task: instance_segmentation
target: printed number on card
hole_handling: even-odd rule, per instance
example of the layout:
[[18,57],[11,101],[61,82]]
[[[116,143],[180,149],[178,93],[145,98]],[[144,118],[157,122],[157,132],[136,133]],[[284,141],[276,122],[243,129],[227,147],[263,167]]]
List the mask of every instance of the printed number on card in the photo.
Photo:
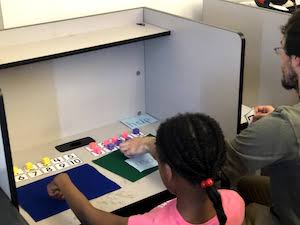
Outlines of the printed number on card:
[[55,164],[55,167],[59,170],[66,168],[70,166],[67,162],[63,162],[61,163]]
[[78,159],[80,158],[75,158],[77,159],[70,160],[67,162],[71,165],[74,165],[82,163],[82,160]]
[[73,154],[69,154],[62,156],[67,160],[69,160],[78,158],[76,154],[72,153]]
[[43,174],[40,170],[36,170],[34,171],[28,173],[28,174],[31,178],[39,176]]
[[42,167],[42,171],[45,173],[48,173],[56,171],[55,167],[51,166],[43,168]]
[[21,174],[23,175],[19,175],[15,177],[15,181],[18,182],[25,180],[29,179],[27,178],[29,177],[25,174]]

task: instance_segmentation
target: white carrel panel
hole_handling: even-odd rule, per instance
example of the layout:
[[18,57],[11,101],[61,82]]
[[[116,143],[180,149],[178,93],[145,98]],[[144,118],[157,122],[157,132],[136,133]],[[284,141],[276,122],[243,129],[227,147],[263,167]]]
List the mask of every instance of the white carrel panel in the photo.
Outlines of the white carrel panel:
[[52,60],[41,62],[0,70],[0,88],[2,89],[3,97],[5,102],[7,122],[10,137],[10,141],[12,152],[16,152],[25,148],[30,149],[53,140],[60,138],[60,128],[57,105],[55,85],[53,75],[54,64]]
[[[6,104],[7,118],[11,144],[13,152],[29,149],[40,150],[36,147],[66,136],[83,132],[120,119],[126,117],[136,115],[138,111],[145,111],[144,100],[144,46],[143,42],[129,44],[55,59],[0,70],[0,84]],[[136,76],[137,69],[141,72],[140,76]]]
[[70,37],[73,35],[87,33],[102,30],[125,26],[131,24],[142,22],[143,18],[143,9],[141,8],[134,9],[121,11],[78,18],[59,21],[50,23],[46,23],[3,30],[0,33],[0,47],[12,46],[22,44],[26,44],[39,41],[52,39],[60,37]]
[[[115,122],[125,117],[137,115],[137,111],[145,112],[144,57],[144,42],[138,42],[130,44],[90,52],[61,58],[54,60],[53,74],[55,83],[57,99],[58,115],[59,115],[62,137],[68,136],[99,127],[105,124]],[[137,71],[140,71],[140,76],[136,75]]]
[[217,119],[220,123],[227,137],[232,137],[236,134],[239,102],[241,57],[242,41],[239,34],[216,28],[186,19],[162,13],[145,8],[144,14],[145,22],[158,25],[171,30],[171,36],[165,37],[159,40],[150,40],[145,43],[146,98],[146,111],[151,114],[161,119],[174,115],[179,112],[203,112],[208,114]]
[[275,106],[283,104],[293,104],[297,102],[297,97],[294,92],[286,92],[281,86],[281,79],[280,58],[273,52],[274,47],[280,46],[281,33],[280,32],[280,26],[286,23],[289,14],[262,8],[247,6],[247,5],[220,0],[203,0],[203,21],[210,24],[240,31],[245,35],[246,41],[245,71],[244,84],[243,104],[250,106],[258,104],[272,104]]
[[1,2],[0,5],[0,30],[4,29],[3,16]]

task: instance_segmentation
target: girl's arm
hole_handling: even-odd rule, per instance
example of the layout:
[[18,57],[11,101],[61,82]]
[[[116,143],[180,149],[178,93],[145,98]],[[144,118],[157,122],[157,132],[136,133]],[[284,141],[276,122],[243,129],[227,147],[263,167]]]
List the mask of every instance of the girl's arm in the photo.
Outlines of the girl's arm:
[[111,213],[105,212],[94,207],[91,204],[88,200],[77,188],[72,182],[68,175],[63,173],[56,176],[52,182],[48,184],[47,188],[49,196],[58,199],[65,199],[71,209],[75,214],[81,222],[82,224],[89,225],[127,225],[128,221],[128,217],[123,217],[115,215]]
[[148,152],[149,153],[154,157],[156,156],[156,148],[155,144],[156,138],[147,136],[148,137],[137,137],[127,141],[120,144],[120,149],[123,154],[128,157],[131,157],[135,155],[146,153]]

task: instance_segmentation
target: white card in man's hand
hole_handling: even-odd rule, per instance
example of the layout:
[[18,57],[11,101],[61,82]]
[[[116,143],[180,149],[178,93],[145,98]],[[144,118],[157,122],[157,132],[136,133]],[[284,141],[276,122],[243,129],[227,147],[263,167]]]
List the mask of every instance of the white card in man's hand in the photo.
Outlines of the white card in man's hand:
[[245,118],[248,124],[252,123],[253,119],[253,118],[255,114],[254,108],[252,108],[249,112],[244,115]]
[[126,160],[124,161],[136,169],[140,172],[144,171],[145,170],[149,169],[158,165],[157,161],[150,155],[152,154],[147,153],[139,155],[133,157]]

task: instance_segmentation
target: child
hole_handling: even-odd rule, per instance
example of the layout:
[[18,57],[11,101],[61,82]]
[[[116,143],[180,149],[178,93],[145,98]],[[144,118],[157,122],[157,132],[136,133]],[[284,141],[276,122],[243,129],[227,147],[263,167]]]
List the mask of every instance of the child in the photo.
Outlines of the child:
[[[228,225],[238,225],[242,224],[244,216],[244,203],[240,196],[235,192],[230,190],[223,190],[217,191],[214,182],[225,159],[225,150],[223,133],[215,120],[203,114],[180,114],[167,120],[161,124],[157,132],[156,145],[151,147],[153,156],[157,159],[160,174],[163,182],[169,191],[176,195],[177,198],[167,202],[142,215],[138,215],[127,217],[122,217],[96,209],[88,201],[72,183],[67,174],[61,174],[55,177],[53,181],[48,185],[48,192],[50,196],[59,199],[65,199],[80,221],[85,224],[140,225],[156,224],[163,225],[183,224]],[[141,139],[132,139],[131,144]],[[154,144],[153,139],[148,144]]]

